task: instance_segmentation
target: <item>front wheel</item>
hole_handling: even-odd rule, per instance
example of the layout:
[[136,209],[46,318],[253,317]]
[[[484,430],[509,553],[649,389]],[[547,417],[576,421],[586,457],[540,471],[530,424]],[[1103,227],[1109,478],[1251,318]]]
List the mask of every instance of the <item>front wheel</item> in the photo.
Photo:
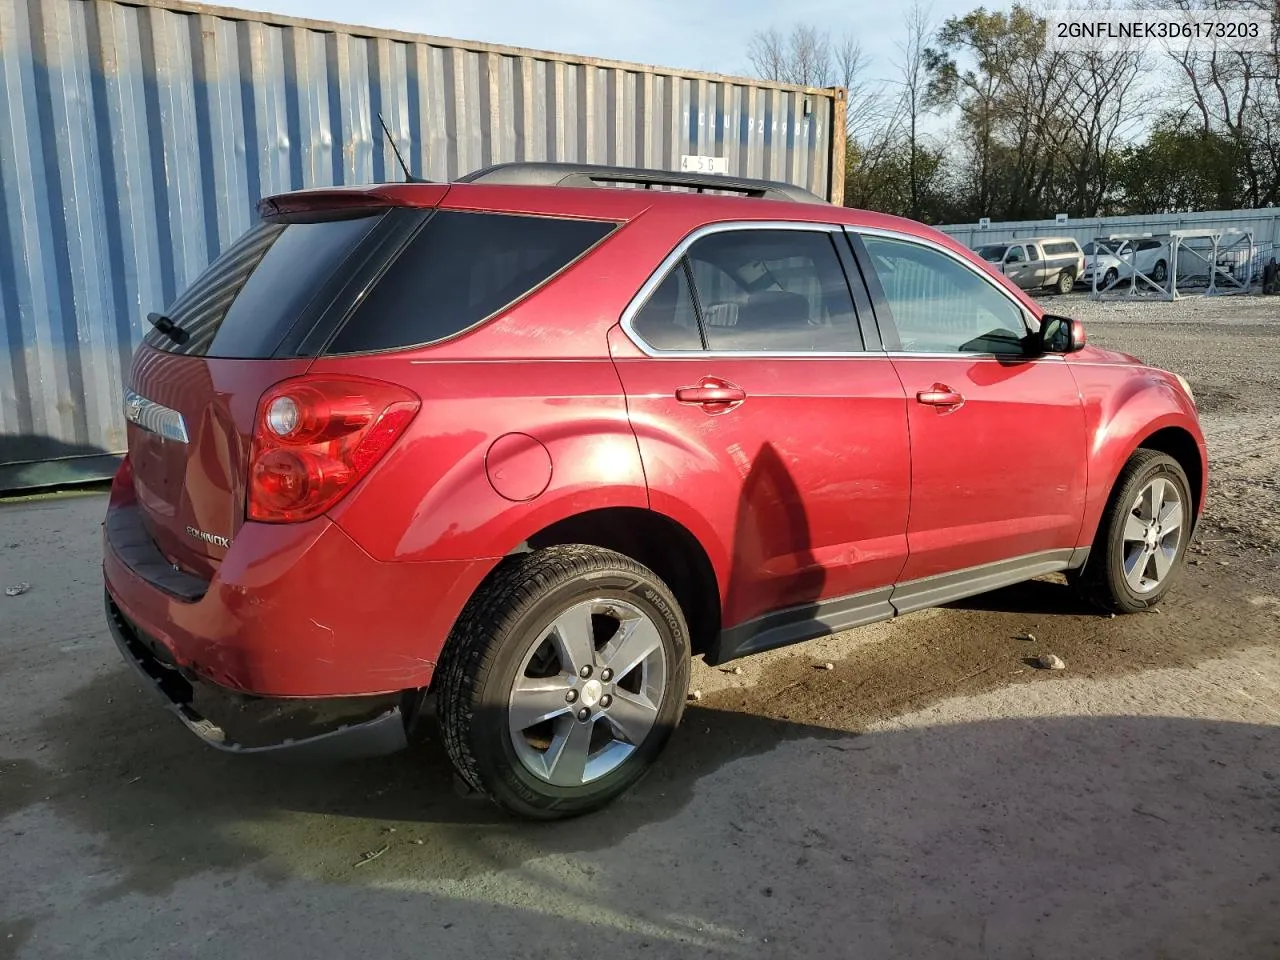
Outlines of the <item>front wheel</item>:
[[1105,273],[1103,279],[1103,289],[1109,289],[1118,281],[1118,271],[1114,268],[1109,268]]
[[1171,456],[1142,448],[1131,457],[1118,479],[1101,522],[1087,564],[1075,580],[1091,602],[1116,613],[1136,613],[1153,607],[1168,593],[1181,566],[1190,537],[1193,518],[1190,488],[1184,470]]
[[1167,263],[1162,259],[1155,264],[1151,277],[1157,283],[1163,285],[1167,279],[1168,273]]
[[462,777],[474,788],[515,814],[544,820],[575,816],[602,807],[634,784],[658,756],[683,714],[689,679],[689,641],[684,616],[668,587],[650,570],[619,553],[585,546],[560,546],[508,558],[469,602],[447,643],[440,665],[439,718],[447,751]]
[[1064,270],[1059,274],[1056,285],[1058,293],[1064,295],[1071,293],[1074,287],[1074,279],[1070,273]]

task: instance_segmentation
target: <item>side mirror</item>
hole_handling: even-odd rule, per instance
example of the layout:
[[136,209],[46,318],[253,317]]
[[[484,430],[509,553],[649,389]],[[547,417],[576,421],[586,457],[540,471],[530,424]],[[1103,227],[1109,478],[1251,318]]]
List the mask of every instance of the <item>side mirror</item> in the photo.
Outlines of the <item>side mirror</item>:
[[1061,316],[1046,314],[1042,319],[1040,331],[1035,336],[1033,341],[1038,353],[1066,354],[1078,351],[1086,345],[1087,339],[1084,327],[1081,321]]

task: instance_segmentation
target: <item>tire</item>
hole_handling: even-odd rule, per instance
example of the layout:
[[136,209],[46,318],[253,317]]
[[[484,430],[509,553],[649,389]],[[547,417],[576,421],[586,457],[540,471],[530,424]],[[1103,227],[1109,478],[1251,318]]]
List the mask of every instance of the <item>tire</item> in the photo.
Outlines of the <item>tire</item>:
[[1114,268],[1109,268],[1105,273],[1103,278],[1102,289],[1108,289],[1118,280],[1118,271]]
[[1057,292],[1061,295],[1070,294],[1074,288],[1074,279],[1068,270],[1062,270],[1057,279],[1056,286]]
[[1156,283],[1163,285],[1167,281],[1168,270],[1167,263],[1163,260],[1159,260],[1154,267],[1151,276]]
[[[1105,610],[1117,613],[1138,613],[1156,605],[1167,595],[1181,569],[1192,530],[1192,497],[1185,472],[1173,458],[1153,450],[1139,449],[1129,460],[1119,475],[1104,513],[1085,568],[1071,579],[1086,599]],[[1160,533],[1150,532],[1160,556],[1145,551],[1152,541],[1136,540],[1140,525],[1146,527],[1151,499],[1140,500],[1158,486],[1162,502],[1167,504],[1176,498],[1179,508],[1180,520],[1175,539],[1165,520]]]
[[[470,600],[449,638],[439,666],[438,714],[446,749],[460,775],[473,788],[516,815],[545,821],[575,816],[603,807],[634,784],[654,762],[682,717],[690,672],[688,629],[682,612],[670,589],[650,570],[620,553],[584,546],[558,546],[507,558]],[[613,654],[626,657],[656,641],[656,645],[636,667],[615,678],[607,675]],[[552,719],[537,719],[521,732],[513,728],[545,711],[557,713]],[[591,635],[591,652],[573,640]],[[637,733],[624,738],[624,717]],[[577,716],[584,708],[591,716],[585,724]],[[583,666],[590,670],[590,677],[577,676]],[[583,664],[571,672],[570,660]],[[629,648],[618,645],[625,634]],[[591,627],[575,633],[574,625]]]

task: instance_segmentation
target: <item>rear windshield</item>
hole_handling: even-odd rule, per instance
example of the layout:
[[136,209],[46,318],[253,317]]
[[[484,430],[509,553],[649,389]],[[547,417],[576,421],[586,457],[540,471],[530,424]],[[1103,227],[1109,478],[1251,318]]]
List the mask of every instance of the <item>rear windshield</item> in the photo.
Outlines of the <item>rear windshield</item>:
[[1002,261],[1008,248],[1008,245],[985,245],[977,249],[977,254],[985,260],[993,262],[998,262]]
[[230,246],[164,311],[164,315],[187,335],[180,341],[156,329],[149,330],[144,341],[154,348],[180,354],[225,358],[261,359],[271,357],[294,324],[308,311],[319,289],[361,245],[381,219],[381,214],[313,223],[284,224],[261,221]]
[[385,350],[431,343],[457,335],[495,315],[559,273],[614,230],[615,223],[522,215],[439,211],[429,219],[360,304],[325,352],[332,354]]

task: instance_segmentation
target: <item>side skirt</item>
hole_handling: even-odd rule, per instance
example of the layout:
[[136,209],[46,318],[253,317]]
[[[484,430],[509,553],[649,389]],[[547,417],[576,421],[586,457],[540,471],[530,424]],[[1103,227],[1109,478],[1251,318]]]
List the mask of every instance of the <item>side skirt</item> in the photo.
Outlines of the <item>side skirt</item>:
[[843,597],[803,604],[767,614],[721,632],[716,642],[706,656],[706,663],[717,665],[744,656],[829,635],[915,611],[938,606],[1028,580],[1052,572],[1082,568],[1091,549],[1087,547],[1046,551],[917,580]]

